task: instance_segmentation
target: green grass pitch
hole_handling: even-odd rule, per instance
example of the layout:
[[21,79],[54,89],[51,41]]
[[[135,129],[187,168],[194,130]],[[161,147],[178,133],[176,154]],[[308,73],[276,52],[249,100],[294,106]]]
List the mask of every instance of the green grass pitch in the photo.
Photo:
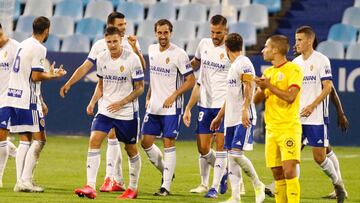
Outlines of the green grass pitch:
[[[4,187],[0,189],[0,203],[32,202],[115,202],[119,193],[102,193],[98,192],[98,197],[94,200],[85,199],[77,197],[73,192],[74,188],[84,186],[86,179],[86,161],[88,137],[75,137],[49,136],[48,141],[41,155],[39,163],[37,166],[35,177],[37,183],[45,187],[45,192],[36,194],[32,193],[17,193],[13,192],[16,176],[14,159],[9,159],[4,175],[3,181]],[[218,199],[205,199],[202,195],[189,193],[189,190],[199,184],[198,165],[198,155],[196,146],[196,142],[185,141],[177,143],[177,156],[176,177],[172,185],[171,191],[172,195],[167,197],[154,197],[152,194],[159,188],[161,179],[160,173],[154,168],[148,160],[142,149],[139,148],[142,156],[142,169],[140,178],[138,199],[121,202],[211,202],[218,202],[227,199],[230,195],[229,191],[224,195],[220,195]],[[302,154],[301,174],[300,178],[301,184],[301,202],[313,203],[314,202],[337,202],[334,200],[325,200],[320,197],[332,191],[332,185],[330,181],[312,159],[311,151],[308,147]],[[333,147],[339,159],[341,165],[342,175],[349,195],[349,199],[345,202],[360,202],[360,175],[358,167],[360,166],[360,148],[350,147]],[[262,181],[267,184],[272,181],[270,170],[265,167],[264,158],[264,145],[260,144],[256,144],[253,152],[247,152],[247,156],[251,159]],[[249,179],[243,174],[245,182],[246,191],[246,195],[242,196],[242,202],[254,202],[254,193]],[[103,144],[101,166],[98,174],[97,187],[100,187],[105,174],[105,141]],[[128,172],[128,164],[126,154],[123,149],[123,172],[127,182]],[[263,202],[274,202],[274,198],[268,198]],[[157,143],[162,146],[161,142]]]

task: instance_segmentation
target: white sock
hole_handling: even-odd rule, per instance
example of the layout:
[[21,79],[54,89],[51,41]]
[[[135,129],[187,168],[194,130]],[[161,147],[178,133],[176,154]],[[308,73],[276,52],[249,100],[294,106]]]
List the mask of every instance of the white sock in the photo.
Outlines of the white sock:
[[26,155],[24,164],[23,171],[21,177],[22,180],[26,182],[31,181],[32,181],[33,171],[39,158],[40,153],[43,148],[45,144],[45,141],[43,141],[33,140],[32,144],[31,144],[29,149]]
[[210,150],[208,154],[204,155],[200,155],[199,158],[199,165],[201,181],[201,184],[207,187],[208,187],[209,182],[210,170],[211,164],[214,165],[216,157],[215,158],[215,154],[213,150]]
[[115,172],[115,165],[117,156],[120,150],[119,143],[117,139],[108,139],[108,142],[106,156],[106,174],[105,178],[110,177],[110,178],[114,178]]
[[138,182],[140,174],[141,168],[141,159],[140,154],[138,154],[131,158],[129,158],[129,186],[132,190],[136,191],[138,187]]
[[124,181],[122,171],[122,153],[120,143],[119,144],[119,151],[116,157],[115,168],[115,177],[114,177],[116,182],[121,183],[125,182]]
[[9,140],[7,141],[8,143],[9,156],[13,157],[14,159],[16,156],[17,149],[16,146]]
[[148,149],[144,149],[151,163],[162,173],[163,173],[164,169],[164,162],[162,157],[163,157],[161,150],[154,144],[149,148]]
[[24,166],[25,160],[26,155],[30,147],[31,143],[28,141],[20,141],[19,146],[17,150],[15,161],[16,161],[16,167],[17,181],[19,181],[22,175],[23,170]]
[[6,140],[4,141],[0,141],[0,180],[2,184],[3,171],[4,172],[6,165],[9,154],[8,145],[8,141]]
[[163,183],[161,187],[163,187],[169,191],[170,191],[170,187],[174,173],[176,164],[176,147],[172,147],[168,148],[165,148],[164,151],[164,164],[163,179]]
[[212,188],[215,188],[217,192],[218,191],[220,183],[221,180],[226,170],[227,164],[227,152],[225,151],[217,151],[216,153],[216,157],[214,169],[214,174],[213,179]]
[[261,185],[261,181],[260,181],[258,176],[251,161],[245,156],[243,152],[239,151],[231,151],[232,156],[236,159],[233,159],[240,165],[242,169],[249,178],[250,176],[253,186],[256,187],[260,185]]
[[235,161],[236,157],[237,156],[233,156],[230,152],[228,156],[229,162],[229,177],[232,190],[232,198],[238,201],[240,201],[241,197],[240,196],[240,185],[242,181],[242,178],[241,169],[237,162]]
[[88,149],[87,162],[87,185],[88,185],[94,189],[96,189],[96,179],[100,163],[101,158],[100,153],[100,149]]
[[333,164],[339,179],[341,180],[339,181],[342,181],[342,177],[340,169],[340,167],[338,159],[336,155],[333,151],[330,151],[327,155],[327,157],[331,160]]
[[331,179],[333,184],[337,184],[340,179],[338,177],[333,163],[330,159],[326,157],[323,163],[320,164],[320,166],[326,175]]
[[296,175],[299,179],[300,177],[300,166],[299,162],[296,166]]

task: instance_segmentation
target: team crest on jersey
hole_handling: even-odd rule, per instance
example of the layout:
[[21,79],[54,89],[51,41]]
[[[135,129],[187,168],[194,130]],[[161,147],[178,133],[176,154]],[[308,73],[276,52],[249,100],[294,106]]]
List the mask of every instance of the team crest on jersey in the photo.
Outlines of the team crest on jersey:
[[278,81],[279,81],[283,80],[284,76],[285,75],[281,72],[279,72],[278,77]]
[[43,127],[45,127],[45,121],[42,117],[42,119],[40,119],[40,125]]
[[122,72],[126,69],[125,68],[122,64],[120,67],[120,72]]
[[310,67],[310,71],[312,71],[314,67],[312,64]]
[[3,56],[5,60],[7,58],[8,54],[8,53],[9,52],[5,51]]
[[224,53],[221,53],[220,56],[221,61],[224,57]]
[[170,58],[168,56],[166,59],[166,64],[169,64],[170,60]]
[[44,59],[40,59],[40,65],[43,66],[44,64]]
[[295,147],[295,143],[294,139],[290,138],[287,138],[285,141],[285,147],[289,149],[291,149]]

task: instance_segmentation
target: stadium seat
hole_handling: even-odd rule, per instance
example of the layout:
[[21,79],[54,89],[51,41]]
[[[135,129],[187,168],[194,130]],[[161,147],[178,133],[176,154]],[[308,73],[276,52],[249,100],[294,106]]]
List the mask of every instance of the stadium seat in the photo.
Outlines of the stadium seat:
[[44,45],[47,49],[47,51],[57,52],[60,51],[60,40],[57,36],[50,34],[48,37],[47,41],[44,44]]
[[190,3],[190,0],[161,0],[161,2],[165,2],[172,3],[176,6],[175,7],[179,8],[180,7]]
[[195,3],[202,4],[208,7],[209,8],[216,5],[220,4],[220,1],[218,0],[191,0],[191,3]]
[[92,40],[98,36],[102,36],[104,31],[105,24],[100,20],[95,18],[84,18],[77,23],[75,33],[78,34],[86,35],[87,36]]
[[16,31],[12,33],[11,34],[11,38],[15,39],[16,41],[21,42],[26,39],[30,37],[31,37],[31,33],[20,32],[16,32]]
[[13,18],[14,20],[18,19],[21,13],[21,5],[19,0],[15,0],[15,6],[14,4],[15,8],[15,12]]
[[79,34],[75,34],[77,35],[74,35],[64,38],[63,43],[61,47],[61,52],[70,52],[81,53],[85,53],[89,52],[90,48],[90,41],[89,37],[84,35]]
[[186,51],[188,54],[189,55],[194,55],[199,44],[201,40],[200,38],[196,38],[198,39],[189,40],[189,42],[187,44]]
[[138,36],[145,37],[155,38],[155,36],[154,25],[156,21],[154,20],[144,20],[139,24],[136,35]]
[[133,22],[131,21],[127,21],[126,24],[126,34],[130,35],[134,35],[135,33],[135,26]]
[[281,0],[253,0],[252,4],[261,4],[267,7],[269,13],[276,13],[280,11],[281,9]]
[[157,3],[157,0],[126,0],[129,2],[133,2],[142,3],[140,4],[144,5],[144,7],[148,8],[152,5]]
[[55,16],[51,18],[50,34],[56,35],[58,37],[62,39],[63,38],[71,35],[74,34],[74,21],[71,17],[65,16]]
[[360,0],[355,0],[354,5],[354,7],[360,7]]
[[18,32],[28,33],[31,34],[32,32],[32,24],[35,18],[35,16],[22,16],[24,15],[20,16],[17,22],[16,29],[15,31]]
[[188,40],[195,39],[196,30],[195,23],[190,21],[176,21],[174,22],[173,23],[173,39],[177,39],[178,41],[182,41],[186,44]]
[[56,5],[55,12],[54,16],[65,16],[72,17],[74,21],[79,21],[83,16],[83,4],[82,0],[62,0]]
[[174,4],[170,3],[163,2],[159,2],[159,3],[154,4],[149,7],[147,19],[152,20],[167,19],[172,22],[173,21],[175,21],[176,15],[176,10]]
[[255,27],[253,24],[246,22],[236,22],[238,23],[233,23],[229,25],[229,32],[231,33],[235,32],[241,35],[243,39],[245,46],[251,46],[256,44],[257,42],[256,28]]
[[353,26],[358,29],[360,29],[360,7],[350,7],[346,9],[343,14],[342,21],[343,24],[349,24]]
[[137,39],[141,48],[141,50],[142,54],[143,54],[147,55],[148,53],[148,49],[150,45],[154,43],[154,42],[153,38],[149,37],[144,37],[141,36],[137,37]]
[[211,17],[215,15],[220,14],[224,16],[226,16],[228,23],[233,23],[237,21],[237,12],[238,11],[234,10],[229,14],[231,15],[227,14],[224,14],[222,10],[223,10],[222,5],[215,5],[210,8],[209,17],[209,21]]
[[347,48],[346,55],[345,59],[352,60],[360,60],[360,43],[355,43],[357,44],[352,44]]
[[228,0],[228,4],[231,6],[232,6],[238,10],[240,10],[245,7],[250,5],[251,4],[251,0]]
[[210,33],[211,33],[210,29],[210,25],[209,22],[203,22],[205,23],[201,23],[198,27],[197,38],[206,38],[210,37]]
[[185,21],[183,20],[191,21],[198,24],[205,22],[206,22],[207,18],[207,11],[206,6],[202,4],[192,3],[190,4],[185,5],[181,7],[180,6],[178,20]]
[[322,41],[324,42],[320,42],[317,47],[316,50],[320,52],[331,59],[344,59],[344,46],[342,43],[334,41]]
[[357,29],[354,27],[353,26],[340,23],[332,25],[329,31],[327,39],[329,41],[336,41],[342,43],[346,49],[350,44],[356,43],[357,32]]
[[239,20],[241,22],[248,22],[254,24],[257,29],[261,29],[265,28],[269,26],[269,21],[267,8],[263,5],[255,4],[251,4],[253,5],[250,5],[241,9]]
[[144,20],[144,7],[142,4],[134,2],[123,2],[118,5],[117,10],[125,15],[126,19],[132,21],[137,25],[142,21]]
[[105,24],[107,21],[108,14],[114,11],[114,9],[112,3],[109,1],[90,1],[86,7],[84,18],[89,18],[87,17],[96,18],[104,22]]
[[186,44],[182,39],[178,39],[174,37],[172,37],[170,41],[172,41],[170,42],[176,45],[180,48],[185,49],[185,44]]
[[48,18],[49,18],[52,16],[53,12],[53,4],[51,0],[27,0],[24,11],[24,16],[30,16],[28,15],[39,16],[44,16]]

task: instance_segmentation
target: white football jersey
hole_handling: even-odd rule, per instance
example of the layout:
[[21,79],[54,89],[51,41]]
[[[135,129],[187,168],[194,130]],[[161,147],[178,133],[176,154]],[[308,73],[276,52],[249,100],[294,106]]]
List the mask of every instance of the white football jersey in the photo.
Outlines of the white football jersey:
[[[87,59],[91,61],[94,64],[96,64],[96,58],[100,53],[105,51],[108,49],[107,46],[105,39],[104,37],[103,39],[97,40],[93,45],[88,55]],[[133,50],[131,46],[128,41],[128,37],[129,36],[125,35],[121,43],[122,47],[130,50]],[[141,51],[140,46],[137,40],[136,45],[140,52]]]
[[[230,127],[242,124],[242,108],[244,101],[244,87],[242,82],[240,79],[241,74],[250,74],[255,76],[255,70],[252,63],[248,57],[244,56],[238,56],[232,64],[227,77],[226,105],[225,110],[225,127]],[[249,119],[252,120],[252,124],[255,125],[256,123],[256,111],[255,106],[253,102],[253,98],[251,98],[251,103],[249,109],[248,108],[249,114]],[[253,96],[255,92],[255,84],[253,84]]]
[[0,87],[0,108],[4,106],[5,104],[5,100],[8,90],[8,84],[10,76],[11,69],[13,66],[13,62],[15,58],[16,54],[16,51],[19,44],[16,40],[10,39],[9,40],[4,46],[0,48],[0,82],[1,80]]
[[[319,52],[313,51],[310,57],[306,60],[303,59],[302,54],[294,59],[293,62],[300,66],[303,70],[304,75],[303,86],[301,94],[300,107],[301,110],[312,103],[322,92],[322,80],[332,80],[331,68],[329,59],[325,56]],[[328,123],[329,115],[328,108],[329,100],[329,96],[328,96],[317,106],[309,117],[301,117],[302,124],[313,125],[319,125]]]
[[8,87],[6,106],[9,106],[17,108],[26,109],[41,110],[40,96],[41,92],[40,85],[41,87],[41,82],[35,82],[31,80],[31,71],[44,71],[44,65],[46,58],[46,48],[39,41],[32,37],[30,37],[19,44],[17,49],[15,58],[10,76]]
[[97,56],[97,75],[103,79],[103,94],[101,98],[98,103],[98,113],[115,119],[126,120],[130,120],[134,119],[134,115],[139,109],[137,99],[125,105],[118,111],[114,113],[110,113],[107,109],[109,105],[117,101],[120,101],[129,95],[134,89],[133,83],[136,81],[143,80],[144,76],[140,60],[136,54],[131,51],[127,49],[123,49],[121,56],[115,60],[111,58],[110,51],[106,51]]
[[224,103],[226,94],[227,75],[231,65],[226,53],[224,44],[221,46],[215,47],[211,39],[210,38],[206,38],[201,40],[195,54],[196,59],[201,60],[200,72],[199,74],[198,83],[200,86],[200,97],[198,103],[199,106],[206,108],[221,108]]
[[154,44],[149,46],[150,76],[151,95],[149,107],[147,110],[148,113],[158,115],[174,115],[178,113],[182,113],[183,103],[183,95],[178,97],[174,103],[171,108],[163,108],[163,104],[166,99],[172,94],[183,84],[185,77],[193,72],[190,63],[189,58],[185,51],[174,44],[170,44],[170,46],[167,50],[160,52],[160,44]]

